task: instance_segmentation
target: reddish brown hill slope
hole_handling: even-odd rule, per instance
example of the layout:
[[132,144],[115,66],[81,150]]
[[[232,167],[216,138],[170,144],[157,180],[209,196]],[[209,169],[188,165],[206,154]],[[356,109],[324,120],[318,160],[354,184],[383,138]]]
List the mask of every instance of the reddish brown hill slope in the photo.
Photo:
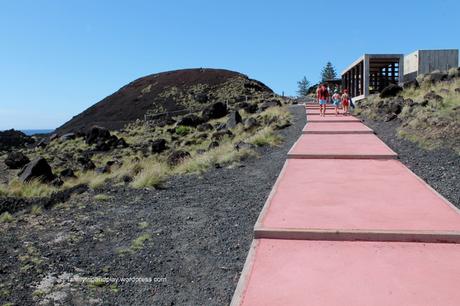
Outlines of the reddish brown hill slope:
[[73,118],[56,130],[60,134],[72,131],[77,131],[86,129],[93,125],[100,125],[112,129],[120,129],[128,122],[143,118],[146,113],[159,113],[187,109],[197,109],[215,101],[227,101],[231,103],[237,101],[242,97],[265,92],[272,94],[272,90],[262,83],[248,78],[247,76],[236,72],[220,69],[199,69],[186,69],[159,73],[140,78],[124,86],[116,92],[97,103]]

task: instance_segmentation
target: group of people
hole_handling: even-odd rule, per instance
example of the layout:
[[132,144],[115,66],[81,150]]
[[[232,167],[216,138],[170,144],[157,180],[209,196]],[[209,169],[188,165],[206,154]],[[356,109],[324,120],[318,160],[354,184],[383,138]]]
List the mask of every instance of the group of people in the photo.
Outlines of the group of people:
[[328,103],[332,103],[334,106],[336,116],[339,115],[339,107],[342,106],[344,115],[348,115],[350,113],[349,110],[350,105],[353,105],[352,101],[347,89],[344,89],[342,94],[338,89],[335,89],[333,94],[331,94],[331,89],[324,84],[320,84],[316,92],[317,101],[320,107],[320,115],[324,117],[326,112],[326,107]]

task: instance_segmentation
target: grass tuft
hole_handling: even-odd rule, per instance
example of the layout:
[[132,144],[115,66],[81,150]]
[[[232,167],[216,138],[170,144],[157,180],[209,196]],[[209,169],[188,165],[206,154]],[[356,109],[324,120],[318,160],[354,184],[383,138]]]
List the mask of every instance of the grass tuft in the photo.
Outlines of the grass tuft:
[[138,189],[142,188],[155,187],[159,187],[166,179],[170,170],[168,166],[164,163],[156,161],[150,160],[146,160],[141,165],[142,169],[134,178],[131,184],[132,187]]
[[98,194],[94,196],[94,198],[96,201],[103,202],[108,201],[113,198],[112,197],[108,195],[104,194]]
[[0,215],[0,223],[10,223],[14,221],[14,217],[8,212],[5,212]]

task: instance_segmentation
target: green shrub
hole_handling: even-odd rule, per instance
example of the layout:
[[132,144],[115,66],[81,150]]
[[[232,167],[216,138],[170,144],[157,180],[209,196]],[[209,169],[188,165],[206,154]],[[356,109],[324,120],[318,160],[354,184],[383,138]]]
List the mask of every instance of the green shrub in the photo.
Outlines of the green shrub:
[[185,126],[178,126],[177,128],[176,126],[175,133],[180,136],[184,136],[190,133],[191,129],[189,127]]

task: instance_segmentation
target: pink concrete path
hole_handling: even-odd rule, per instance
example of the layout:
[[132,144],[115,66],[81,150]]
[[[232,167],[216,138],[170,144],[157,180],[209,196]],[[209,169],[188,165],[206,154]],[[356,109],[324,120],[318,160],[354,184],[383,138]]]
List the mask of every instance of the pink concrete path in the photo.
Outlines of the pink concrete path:
[[324,117],[309,114],[304,132],[289,152],[287,161],[265,204],[254,228],[254,239],[231,303],[232,306],[309,305],[321,306],[414,305],[460,305],[460,291],[457,287],[460,282],[460,211],[397,160],[397,154],[371,133],[353,134],[337,134],[344,131],[372,132],[354,117],[328,115]]
[[255,227],[256,237],[284,238],[291,237],[310,239],[356,239],[367,240],[372,239],[387,240],[422,241],[426,239],[430,241],[460,241],[460,215],[459,211],[397,160],[288,159],[267,202],[262,211]]
[[353,134],[347,134],[343,135],[333,134],[320,135],[316,134],[303,134],[288,153],[288,158],[355,158],[366,159],[370,158],[377,159],[383,159],[396,158],[397,154],[393,151],[375,135],[371,134],[363,134],[359,135]]
[[372,134],[373,130],[368,127],[360,122],[310,122],[306,124],[303,130],[303,134]]
[[459,305],[460,295],[458,288],[460,281],[460,244],[436,244],[389,242],[344,242],[267,239],[256,240],[246,262],[245,273],[241,276],[239,285],[233,298],[232,305],[258,306],[338,305],[349,306],[386,306],[393,305],[416,306],[431,306],[435,305],[450,306]]
[[360,122],[362,121],[353,116],[347,116],[341,115],[335,116],[335,114],[327,114],[324,117],[316,115],[310,115],[312,116],[307,115],[307,125],[308,123],[317,122]]

